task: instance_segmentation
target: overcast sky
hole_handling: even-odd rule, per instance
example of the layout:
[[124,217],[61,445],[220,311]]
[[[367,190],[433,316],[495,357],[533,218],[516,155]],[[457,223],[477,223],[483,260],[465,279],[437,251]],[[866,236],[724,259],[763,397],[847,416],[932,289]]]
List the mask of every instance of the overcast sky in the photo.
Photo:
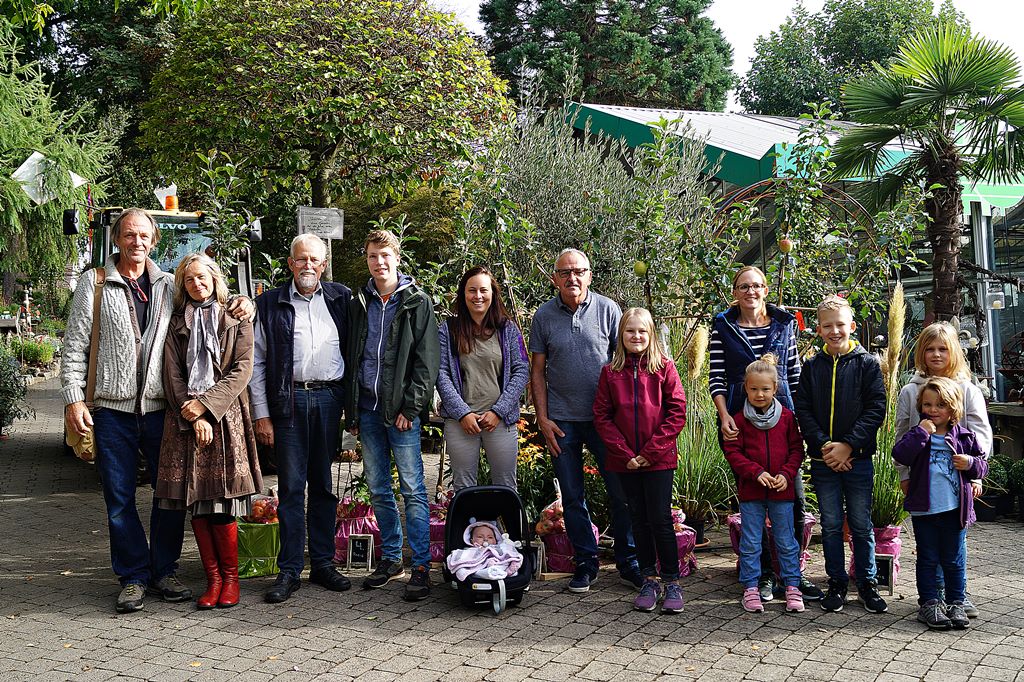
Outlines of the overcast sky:
[[[796,3],[792,0],[715,0],[707,14],[723,32],[734,51],[734,71],[741,76],[745,73],[754,54],[754,43],[757,37],[768,33],[781,25]],[[1020,0],[953,0],[956,7],[968,17],[974,31],[1013,48],[1024,64],[1024,2]],[[455,13],[474,34],[484,32],[478,18],[479,0],[431,0],[436,6]],[[805,0],[803,5],[813,12],[820,11],[824,0]],[[942,0],[935,0],[936,7]],[[735,103],[728,108],[735,109]]]

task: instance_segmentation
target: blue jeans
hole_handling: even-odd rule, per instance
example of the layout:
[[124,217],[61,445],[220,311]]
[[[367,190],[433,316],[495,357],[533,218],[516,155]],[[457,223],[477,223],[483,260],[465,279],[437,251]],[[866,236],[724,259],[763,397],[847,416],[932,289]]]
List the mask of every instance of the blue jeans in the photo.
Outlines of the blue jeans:
[[430,566],[429,540],[429,508],[425,487],[421,443],[420,421],[418,417],[412,421],[412,428],[401,432],[394,426],[387,426],[378,411],[364,410],[359,413],[359,436],[363,446],[363,465],[371,495],[372,505],[381,531],[383,559],[401,562],[403,538],[400,519],[392,484],[392,456],[399,474],[400,491],[405,504],[407,533],[414,567]]
[[605,445],[597,433],[592,421],[569,421],[555,420],[558,427],[565,435],[556,439],[562,454],[553,458],[553,468],[562,491],[563,515],[567,533],[574,547],[576,566],[589,565],[595,572],[598,566],[597,553],[598,549],[592,533],[590,516],[585,498],[582,448],[584,443],[593,455],[605,484],[611,516],[616,564],[619,570],[637,570],[637,558],[633,538],[630,514],[623,488],[618,474],[605,470]]
[[936,571],[943,575],[947,603],[962,602],[965,596],[966,582],[966,529],[960,527],[960,510],[956,509],[942,513],[911,516],[917,548],[916,578],[920,604],[938,598]]
[[794,535],[793,522],[793,503],[789,501],[774,501],[761,500],[757,501],[740,502],[741,524],[739,579],[744,588],[756,587],[762,571],[761,553],[768,553],[770,549],[762,544],[762,534],[765,527],[765,513],[771,521],[772,531],[780,568],[780,576],[787,587],[798,586],[800,577],[799,546]]
[[844,472],[835,472],[820,460],[811,460],[811,481],[817,493],[822,531],[822,542],[827,574],[831,580],[846,585],[850,580],[845,565],[845,553],[843,537],[843,523],[845,515],[852,536],[857,584],[862,586],[866,581],[876,581],[875,543],[871,517],[873,490],[873,463],[870,458],[854,458],[851,470]]
[[185,512],[159,509],[154,498],[150,516],[150,544],[147,539],[136,505],[137,458],[140,450],[145,457],[151,484],[155,488],[165,414],[163,410],[143,415],[97,407],[92,413],[97,454],[95,460],[102,487],[107,512],[112,567],[122,586],[132,583],[148,584],[175,573],[183,544]]
[[[311,570],[332,565],[335,550],[334,537],[338,499],[334,492],[331,471],[332,456],[337,451],[342,407],[342,393],[340,387],[305,390],[296,387],[294,394],[293,420],[291,426],[274,423],[274,438],[278,472],[279,518],[281,547],[278,558],[279,572],[297,579],[304,568],[304,549],[307,533]],[[308,483],[308,512],[305,508]]]

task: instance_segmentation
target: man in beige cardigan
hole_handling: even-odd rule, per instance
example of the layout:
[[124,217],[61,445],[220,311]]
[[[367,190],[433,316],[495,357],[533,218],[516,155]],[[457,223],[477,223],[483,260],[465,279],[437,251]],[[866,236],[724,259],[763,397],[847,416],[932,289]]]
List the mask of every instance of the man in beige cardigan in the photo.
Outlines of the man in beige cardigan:
[[[100,475],[107,511],[112,567],[123,587],[116,601],[116,612],[127,613],[143,609],[146,590],[171,602],[191,600],[192,592],[174,577],[183,541],[185,511],[163,510],[152,504],[149,543],[136,507],[136,473],[138,452],[145,456],[150,476],[155,480],[166,405],[162,383],[162,362],[165,339],[172,310],[173,276],[162,271],[148,256],[160,239],[160,230],[149,214],[138,208],[125,210],[111,227],[111,238],[120,251],[106,258],[98,324],[99,340],[97,348],[91,348],[96,277],[93,271],[82,274],[75,292],[65,334],[61,379],[67,429],[82,435],[94,428],[97,468]],[[94,402],[91,410],[85,403],[89,353],[96,353]],[[233,317],[252,317],[252,302],[243,298],[232,305]]]

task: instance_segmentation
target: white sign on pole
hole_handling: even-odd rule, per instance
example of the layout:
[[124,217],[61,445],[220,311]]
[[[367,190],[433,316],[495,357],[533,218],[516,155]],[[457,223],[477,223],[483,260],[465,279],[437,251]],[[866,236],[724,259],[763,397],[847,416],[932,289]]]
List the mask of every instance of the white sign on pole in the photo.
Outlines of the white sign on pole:
[[318,208],[299,206],[298,211],[298,233],[309,233],[314,234],[324,239],[343,239],[344,213],[343,209],[327,208]]

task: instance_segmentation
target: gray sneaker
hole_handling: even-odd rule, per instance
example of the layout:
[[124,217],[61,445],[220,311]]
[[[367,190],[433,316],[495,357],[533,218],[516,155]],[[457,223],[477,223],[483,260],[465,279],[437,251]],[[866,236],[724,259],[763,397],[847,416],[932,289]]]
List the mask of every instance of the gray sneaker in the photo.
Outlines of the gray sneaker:
[[947,606],[946,614],[953,629],[962,630],[966,629],[971,625],[965,611],[962,602],[953,602]]
[[136,583],[129,583],[123,587],[116,601],[116,611],[119,613],[129,613],[138,611],[144,609],[144,599],[146,591],[143,585]]
[[941,630],[947,630],[951,628],[952,624],[946,613],[946,608],[942,601],[934,599],[928,601],[920,606],[917,618],[918,621],[927,625],[930,629]]
[[160,596],[164,601],[173,603],[187,601],[192,598],[192,591],[182,583],[173,574],[164,577],[148,586],[146,592],[151,595]]
[[971,599],[970,594],[965,594],[965,597],[962,603],[963,608],[966,615],[969,619],[974,619],[979,617],[980,613],[978,609]]

